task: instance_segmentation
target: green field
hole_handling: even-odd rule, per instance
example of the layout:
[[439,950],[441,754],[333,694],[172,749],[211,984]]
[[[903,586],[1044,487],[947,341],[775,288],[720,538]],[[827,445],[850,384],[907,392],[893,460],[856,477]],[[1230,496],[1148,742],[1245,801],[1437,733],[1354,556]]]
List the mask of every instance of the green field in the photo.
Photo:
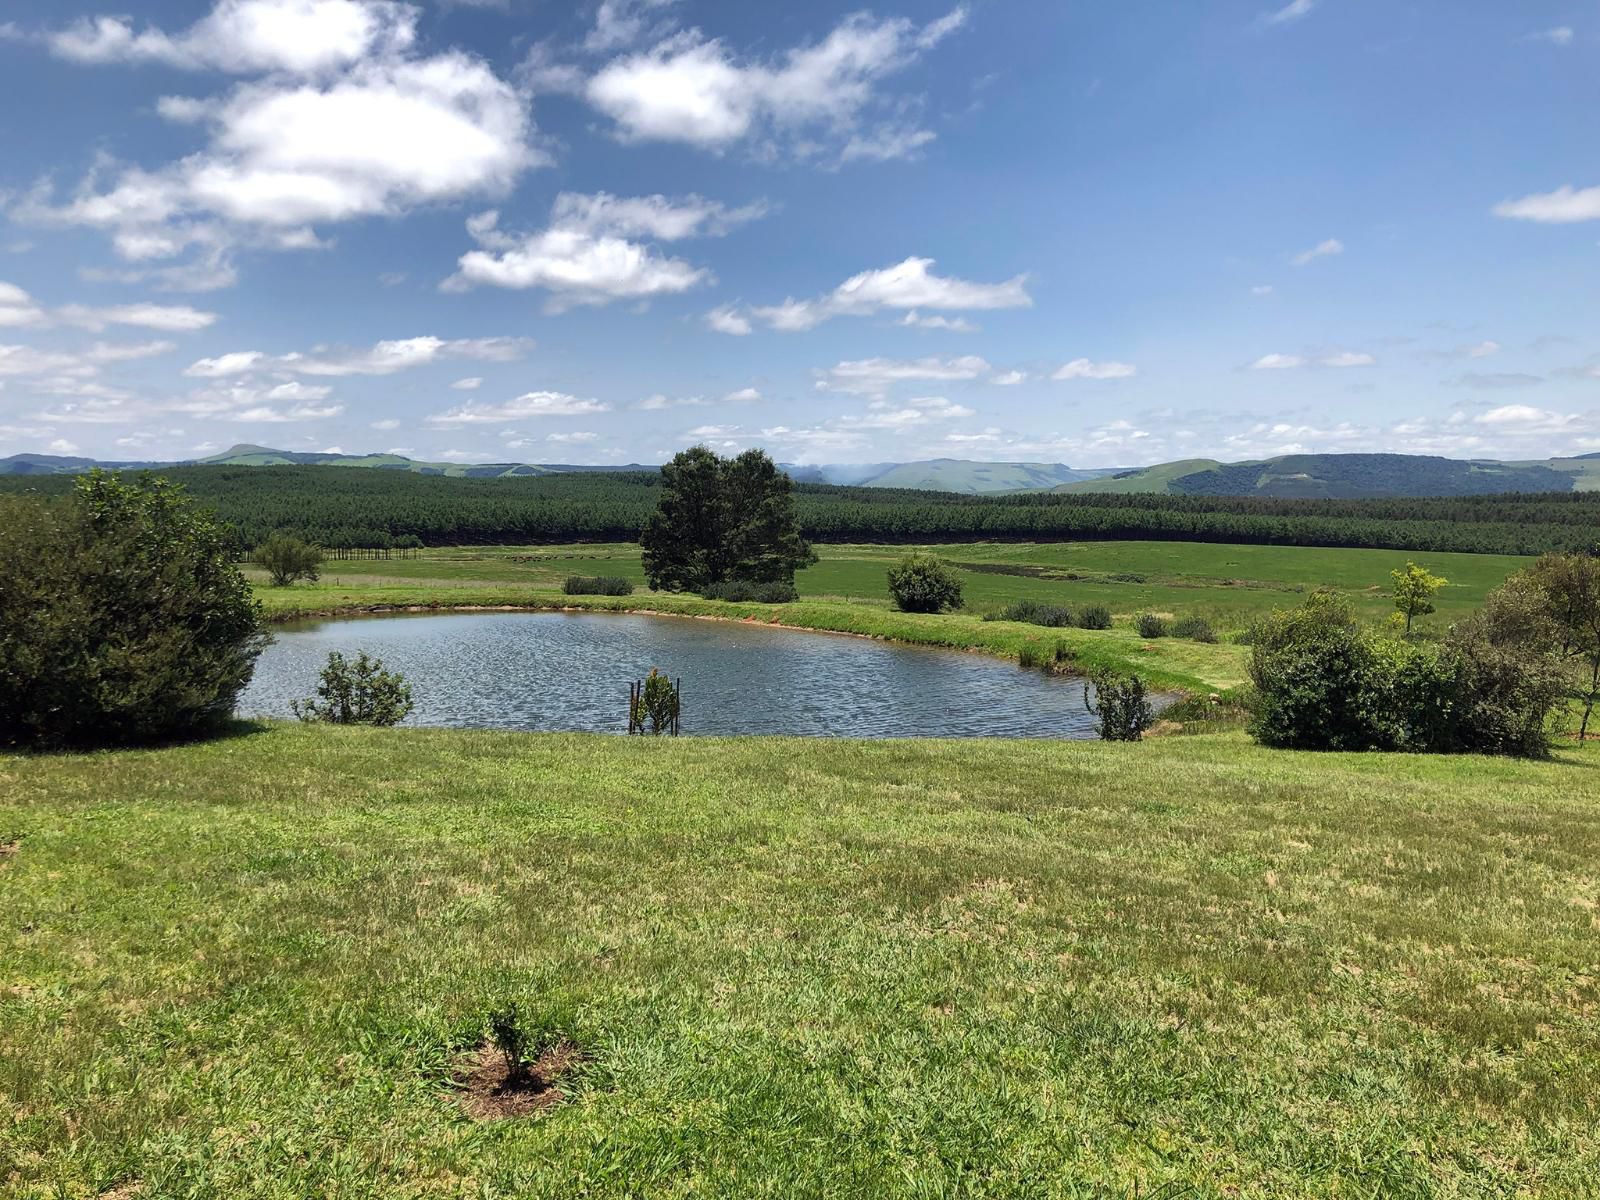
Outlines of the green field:
[[[957,1197],[1576,1197],[1600,1195],[1599,749],[1564,749],[1552,763],[1269,752],[1226,734],[1131,745],[609,738],[278,727],[188,748],[0,761],[0,905],[8,925],[0,994],[0,1193],[14,1197]],[[586,1053],[561,1105],[533,1118],[478,1125],[461,1115],[447,1081],[455,1058],[479,1039],[486,1010],[512,1000]]]
[[[411,560],[327,562],[319,583],[269,588],[261,572],[251,569],[261,599],[275,619],[408,606],[575,606],[638,609],[748,619],[974,649],[1015,658],[1026,645],[1050,651],[1059,641],[1070,650],[1079,671],[1102,667],[1137,671],[1157,685],[1192,690],[1232,687],[1244,681],[1246,650],[1227,640],[1273,608],[1297,605],[1316,586],[1334,586],[1350,595],[1364,618],[1382,622],[1390,611],[1389,572],[1415,556],[1392,551],[1149,542],[1093,542],[1044,545],[987,543],[930,547],[962,568],[968,610],[931,618],[892,612],[886,589],[886,569],[907,547],[820,546],[820,563],[798,575],[802,603],[782,606],[734,605],[646,592],[637,545],[435,549]],[[1439,595],[1439,614],[1422,622],[1437,628],[1478,606],[1486,593],[1531,560],[1505,556],[1439,554],[1422,556],[1424,564],[1452,581]],[[980,619],[1021,598],[1078,607],[1102,603],[1115,615],[1110,631],[1059,630]],[[1208,645],[1171,638],[1146,643],[1133,631],[1133,616],[1143,611],[1208,617],[1224,636],[1224,644]],[[561,596],[559,583],[570,574],[624,576],[642,589],[627,599]]]

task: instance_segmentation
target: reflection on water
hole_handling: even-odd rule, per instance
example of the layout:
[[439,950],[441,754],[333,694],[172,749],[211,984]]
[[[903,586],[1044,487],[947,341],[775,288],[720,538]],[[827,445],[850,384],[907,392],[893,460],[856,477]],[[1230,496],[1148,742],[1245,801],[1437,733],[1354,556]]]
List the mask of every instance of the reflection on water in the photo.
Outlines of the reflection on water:
[[238,710],[245,716],[289,716],[289,701],[311,695],[329,651],[368,652],[409,678],[417,703],[407,725],[625,733],[628,684],[656,667],[683,680],[684,734],[784,734],[866,737],[1088,737],[1094,735],[1081,681],[1044,675],[979,655],[743,623],[626,615],[550,613],[489,613],[349,619],[286,627],[263,655]]

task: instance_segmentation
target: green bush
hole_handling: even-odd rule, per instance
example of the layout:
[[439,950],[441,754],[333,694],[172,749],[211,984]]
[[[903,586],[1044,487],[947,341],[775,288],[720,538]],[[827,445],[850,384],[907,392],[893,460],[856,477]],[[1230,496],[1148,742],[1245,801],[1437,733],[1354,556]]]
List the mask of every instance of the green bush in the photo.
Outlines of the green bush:
[[1136,627],[1140,637],[1146,639],[1158,639],[1168,636],[1168,625],[1165,619],[1154,614],[1139,614],[1136,620]]
[[781,581],[761,582],[742,580],[733,580],[708,585],[700,591],[701,596],[706,599],[734,602],[752,602],[770,604],[793,603],[799,599],[799,593],[793,584]]
[[513,1002],[504,1008],[491,1011],[487,1019],[491,1043],[501,1056],[505,1067],[505,1079],[509,1085],[517,1084],[527,1079],[529,1051],[533,1040],[525,1026],[518,1005]]
[[1103,605],[1090,605],[1079,609],[1076,615],[1076,623],[1078,627],[1088,630],[1107,630],[1112,628],[1112,617],[1109,609]]
[[959,575],[942,560],[932,554],[914,553],[906,556],[888,572],[889,591],[897,607],[902,611],[912,613],[937,613],[960,608],[962,603],[962,586]]
[[321,550],[293,536],[280,532],[274,532],[253,553],[254,561],[268,571],[272,585],[276,587],[288,586],[301,579],[313,582],[318,581],[323,557]]
[[403,720],[413,709],[412,691],[402,675],[385,671],[382,660],[371,658],[363,651],[352,664],[340,652],[332,652],[322,672],[315,697],[292,703],[292,711],[301,721],[348,725],[393,726]]
[[985,621],[1013,621],[1047,627],[1067,627],[1071,625],[1071,612],[1066,607],[1029,600],[1021,600],[1013,603],[996,613],[985,615]]
[[1348,601],[1330,592],[1317,592],[1300,609],[1277,613],[1256,627],[1250,675],[1257,694],[1250,733],[1267,746],[1316,750],[1390,750],[1445,753],[1474,752],[1536,757],[1548,753],[1548,723],[1567,689],[1554,635],[1536,588],[1516,577],[1488,597],[1484,609],[1456,626],[1441,644],[1418,644],[1359,628]]
[[1218,643],[1218,637],[1212,624],[1203,617],[1191,615],[1177,619],[1172,626],[1172,635],[1178,638],[1205,643]]
[[124,745],[193,736],[214,730],[228,719],[268,639],[247,581],[232,561],[232,550],[223,529],[188,500],[180,487],[147,475],[137,479],[96,471],[76,481],[70,497],[52,502],[29,496],[0,499],[0,744],[44,747]]
[[623,596],[632,595],[635,586],[625,578],[610,576],[570,576],[564,581],[563,590],[566,595],[590,595]]
[[1138,675],[1119,676],[1111,673],[1097,673],[1084,688],[1085,707],[1096,716],[1099,737],[1107,741],[1139,741],[1155,719],[1154,711],[1148,700],[1144,683]]

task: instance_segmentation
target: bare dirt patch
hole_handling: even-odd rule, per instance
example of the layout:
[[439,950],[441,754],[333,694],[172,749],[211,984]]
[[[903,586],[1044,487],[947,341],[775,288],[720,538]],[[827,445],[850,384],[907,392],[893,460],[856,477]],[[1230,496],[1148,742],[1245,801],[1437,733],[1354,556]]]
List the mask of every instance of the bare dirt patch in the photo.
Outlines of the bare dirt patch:
[[544,1051],[518,1075],[512,1075],[502,1054],[487,1041],[464,1058],[452,1077],[463,1113],[476,1121],[488,1121],[536,1115],[565,1101],[569,1096],[562,1083],[583,1061],[584,1056],[576,1044],[563,1040]]
[[0,841],[0,864],[13,857],[19,852],[22,844],[22,836],[19,834],[11,836],[8,840]]

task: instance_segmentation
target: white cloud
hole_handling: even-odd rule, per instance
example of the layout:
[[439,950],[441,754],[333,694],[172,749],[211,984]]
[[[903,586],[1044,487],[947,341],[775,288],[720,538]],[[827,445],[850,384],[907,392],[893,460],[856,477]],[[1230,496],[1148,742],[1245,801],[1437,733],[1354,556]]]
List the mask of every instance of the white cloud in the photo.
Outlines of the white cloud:
[[1310,357],[1299,355],[1275,353],[1263,356],[1250,365],[1250,370],[1283,370],[1316,367],[1334,369],[1343,369],[1376,366],[1377,360],[1368,353],[1341,351]]
[[849,416],[842,418],[840,424],[847,428],[878,429],[905,429],[936,422],[966,418],[975,415],[973,410],[952,402],[942,397],[926,397],[906,401],[902,406],[881,399],[869,405],[865,416]]
[[1306,365],[1306,360],[1299,356],[1274,353],[1263,356],[1250,365],[1252,370],[1264,370],[1293,369],[1302,367]]
[[397,216],[419,205],[506,193],[525,170],[548,160],[534,145],[527,97],[478,59],[456,51],[423,58],[408,56],[417,8],[385,0],[221,0],[211,16],[178,38],[151,29],[136,33],[125,19],[107,17],[57,36],[56,51],[86,61],[145,58],[266,75],[211,100],[170,97],[160,107],[165,116],[204,128],[208,146],[160,169],[103,164],[62,204],[42,185],[12,210],[21,220],[105,229],[122,259],[143,263],[198,253],[197,262],[160,269],[173,288],[211,287],[231,282],[230,250],[239,242],[283,249],[313,249],[325,245],[314,226],[373,216]]
[[48,443],[47,449],[52,453],[59,455],[75,455],[78,451],[80,446],[63,438],[58,438]]
[[953,318],[935,315],[924,315],[914,310],[905,315],[897,324],[906,327],[965,333],[976,332],[978,327],[964,318],[957,317]]
[[1493,211],[1498,217],[1546,223],[1574,223],[1600,219],[1600,186],[1578,190],[1569,185],[1549,193],[1529,195],[1517,200],[1508,200],[1496,206]]
[[481,377],[470,377],[457,380],[450,385],[453,390],[470,391],[476,390],[480,388],[484,381]]
[[351,64],[373,53],[401,51],[413,42],[418,11],[413,5],[382,0],[220,0],[211,13],[180,34],[172,35],[151,26],[137,32],[127,17],[84,18],[48,39],[54,54],[80,63],[155,62],[187,69],[215,69],[240,73],[279,71],[307,75]]
[[735,403],[752,403],[761,401],[763,397],[762,393],[755,387],[746,387],[732,392],[723,397],[724,402]]
[[664,32],[661,14],[677,0],[601,0],[596,12],[594,27],[585,38],[584,47],[590,51],[603,52],[634,44],[652,32]]
[[765,212],[764,204],[732,209],[694,195],[675,201],[659,195],[624,199],[604,193],[585,195],[566,193],[557,197],[547,229],[520,237],[500,231],[498,212],[482,213],[468,221],[468,230],[481,247],[460,257],[458,273],[445,282],[445,289],[460,291],[479,283],[513,289],[541,288],[550,293],[549,307],[555,312],[574,305],[601,305],[621,299],[642,299],[684,292],[711,280],[710,271],[662,254],[648,244],[630,239],[641,236],[667,242],[693,237],[719,236]]
[[598,440],[601,435],[592,431],[577,431],[568,433],[553,433],[546,436],[544,440],[548,443],[561,444],[585,444],[592,443]]
[[789,297],[780,305],[753,308],[750,313],[776,330],[787,332],[807,331],[838,315],[866,316],[886,309],[903,310],[976,311],[1031,307],[1032,300],[1026,289],[1025,274],[999,283],[979,283],[933,274],[933,259],[912,257],[885,269],[864,271],[846,280],[825,297],[801,302]]
[[997,386],[1007,387],[1015,386],[1027,381],[1029,377],[1026,372],[1019,370],[1010,370],[995,375],[990,382]]
[[377,421],[371,423],[370,427],[375,430],[384,431],[392,431],[400,428],[401,424],[399,420],[390,418]]
[[0,327],[67,325],[99,332],[112,325],[136,326],[166,332],[193,332],[210,327],[217,319],[216,314],[184,306],[166,306],[144,303],[96,308],[78,304],[67,305],[53,310],[46,310],[23,289],[13,284],[0,281]]
[[1263,15],[1262,21],[1269,26],[1278,26],[1297,21],[1309,15],[1315,8],[1317,0],[1292,0],[1286,6]]
[[706,325],[713,331],[733,336],[748,336],[752,331],[752,325],[748,318],[740,314],[731,306],[723,306],[708,312],[705,316]]
[[707,406],[710,402],[702,397],[670,397],[661,393],[656,393],[640,401],[634,408],[638,411],[661,411],[678,408]]
[[1531,42],[1543,42],[1554,45],[1564,47],[1572,45],[1575,39],[1575,30],[1568,26],[1557,26],[1527,34],[1521,40]]
[[94,363],[112,363],[137,360],[163,355],[177,349],[176,342],[157,340],[143,343],[115,344],[96,342],[85,354],[85,358]]
[[1312,248],[1297,255],[1290,260],[1294,267],[1303,267],[1320,258],[1342,255],[1346,249],[1343,243],[1337,239],[1327,239]]
[[1276,289],[1271,285],[1258,285],[1251,288],[1252,294],[1258,296],[1265,296],[1272,295]]
[[802,156],[817,153],[820,139],[830,139],[855,158],[903,157],[933,138],[931,133],[912,124],[877,92],[882,80],[909,65],[966,22],[965,9],[959,9],[921,28],[905,18],[877,20],[861,12],[845,19],[819,43],[796,48],[771,61],[740,61],[719,41],[705,39],[697,30],[676,34],[645,51],[612,60],[588,80],[583,92],[589,103],[614,121],[618,136],[629,141],[677,141],[717,151],[746,139],[761,139],[768,154],[785,144]]
[[360,375],[386,375],[446,360],[463,359],[507,363],[523,356],[533,345],[528,339],[512,338],[446,339],[424,336],[407,339],[380,341],[369,348],[338,350],[320,347],[308,354],[297,352],[275,357],[256,351],[235,352],[197,361],[183,372],[191,377],[216,378],[240,375],[259,369],[291,374],[333,377]]
[[1520,432],[1538,432],[1561,433],[1576,430],[1583,422],[1583,418],[1577,414],[1562,414],[1525,405],[1507,405],[1490,410],[1474,419],[1476,424],[1508,428]]
[[586,415],[610,411],[610,405],[593,399],[583,399],[564,393],[536,390],[499,405],[490,405],[469,401],[455,408],[427,417],[428,424],[438,427],[451,427],[470,424],[501,423],[531,418]]
[[1130,364],[1112,361],[1101,363],[1097,363],[1087,359],[1081,358],[1065,364],[1052,375],[1052,379],[1058,381],[1081,380],[1117,380],[1135,377],[1138,372],[1136,367]]
[[957,358],[928,357],[916,360],[895,360],[884,358],[843,361],[819,375],[818,387],[831,390],[869,395],[880,394],[899,382],[948,382],[976,380],[989,373],[991,368],[988,362],[978,356],[964,356]]
[[1467,348],[1464,352],[1466,357],[1472,359],[1480,359],[1491,356],[1499,352],[1502,347],[1498,343],[1491,340],[1487,340]]

